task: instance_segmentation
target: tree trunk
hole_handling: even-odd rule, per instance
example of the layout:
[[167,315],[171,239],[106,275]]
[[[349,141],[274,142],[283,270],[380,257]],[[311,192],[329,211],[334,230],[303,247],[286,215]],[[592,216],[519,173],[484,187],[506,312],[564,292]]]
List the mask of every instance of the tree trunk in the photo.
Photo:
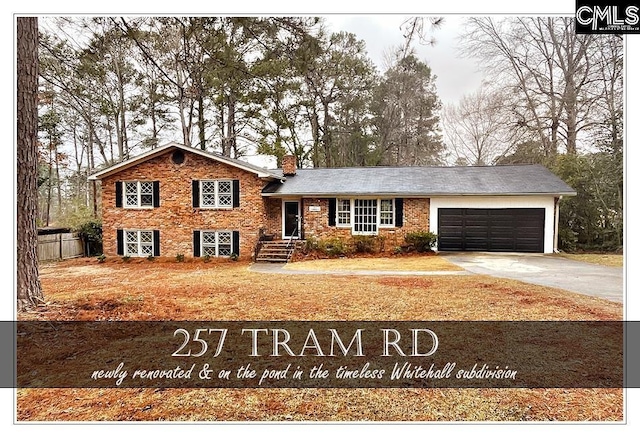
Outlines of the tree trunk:
[[17,167],[17,307],[19,312],[44,301],[38,273],[36,216],[37,212],[37,172],[38,166],[37,131],[38,51],[38,22],[36,17],[17,17]]
[[204,100],[202,90],[200,90],[198,97],[198,122],[199,136],[200,150],[206,150],[205,137],[205,127],[204,104]]

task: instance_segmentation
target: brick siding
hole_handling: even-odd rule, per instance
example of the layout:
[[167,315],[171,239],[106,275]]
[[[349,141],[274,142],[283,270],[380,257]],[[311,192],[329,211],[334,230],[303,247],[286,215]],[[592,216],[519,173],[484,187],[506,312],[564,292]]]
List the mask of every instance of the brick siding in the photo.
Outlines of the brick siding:
[[[193,256],[193,230],[219,230],[240,231],[240,258],[251,258],[261,229],[266,229],[266,205],[261,195],[261,190],[267,183],[250,172],[185,151],[185,160],[181,165],[174,164],[171,158],[172,150],[166,153],[102,179],[103,246],[105,255],[116,255],[116,229],[160,230],[160,256],[175,257],[178,253],[189,257]],[[236,179],[240,181],[240,206],[229,210],[223,209],[192,208],[192,180]],[[115,182],[120,181],[155,181],[160,181],[160,206],[156,208],[136,209],[115,207]]]

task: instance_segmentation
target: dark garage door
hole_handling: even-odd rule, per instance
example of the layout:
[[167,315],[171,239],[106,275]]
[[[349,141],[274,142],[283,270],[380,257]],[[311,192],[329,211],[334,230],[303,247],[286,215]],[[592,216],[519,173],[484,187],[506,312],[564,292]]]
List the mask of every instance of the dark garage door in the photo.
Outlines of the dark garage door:
[[544,208],[528,209],[438,209],[438,249],[444,251],[453,251],[544,252]]

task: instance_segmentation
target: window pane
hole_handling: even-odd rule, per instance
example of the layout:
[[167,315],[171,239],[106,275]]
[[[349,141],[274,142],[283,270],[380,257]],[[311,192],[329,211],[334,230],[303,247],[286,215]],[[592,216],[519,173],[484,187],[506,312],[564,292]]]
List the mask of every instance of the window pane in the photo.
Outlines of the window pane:
[[152,242],[153,240],[153,233],[150,231],[141,231],[140,234],[140,238],[141,242],[146,243]]
[[137,195],[126,195],[126,205],[129,206],[137,206],[137,202],[138,198]]
[[150,182],[142,182],[140,183],[141,193],[144,194],[152,194],[153,192],[153,184]]
[[224,194],[231,194],[231,181],[219,181],[218,185],[218,189],[219,193]]
[[125,182],[125,192],[128,196],[130,194],[137,195],[137,183],[135,182]]
[[230,195],[226,195],[220,194],[219,196],[218,205],[224,207],[233,205],[232,204],[232,196]]
[[229,232],[219,232],[218,235],[218,240],[219,244],[230,244],[231,242],[231,233]]
[[202,255],[204,256],[215,257],[216,255],[215,250],[215,246],[209,246],[207,247],[203,247],[202,250]]
[[231,246],[229,245],[220,245],[218,249],[218,253],[219,257],[227,257],[231,255]]
[[[138,235],[137,231],[126,231],[126,242],[129,243],[137,243],[138,239]],[[137,248],[136,251],[137,253]]]
[[205,206],[215,206],[215,195],[211,194],[203,194],[202,197],[202,205]]
[[146,256],[151,255],[153,255],[153,245],[151,244],[142,244],[141,247],[142,255]]
[[142,195],[141,196],[141,206],[149,206],[153,205],[153,196],[151,195],[144,194]]
[[215,181],[202,181],[201,184],[201,192],[204,193],[214,194],[215,192]]
[[202,241],[203,245],[211,244],[215,245],[215,233],[213,232],[202,232]]

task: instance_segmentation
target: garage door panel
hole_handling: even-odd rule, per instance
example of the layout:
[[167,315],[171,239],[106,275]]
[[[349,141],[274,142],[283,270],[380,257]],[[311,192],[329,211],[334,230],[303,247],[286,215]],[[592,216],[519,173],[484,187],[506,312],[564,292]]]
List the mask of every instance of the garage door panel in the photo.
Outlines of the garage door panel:
[[514,208],[510,209],[438,209],[438,232],[439,238],[438,249],[443,250],[466,251],[497,251],[544,252],[544,224],[545,212],[543,208],[535,209],[529,208],[523,209]]

